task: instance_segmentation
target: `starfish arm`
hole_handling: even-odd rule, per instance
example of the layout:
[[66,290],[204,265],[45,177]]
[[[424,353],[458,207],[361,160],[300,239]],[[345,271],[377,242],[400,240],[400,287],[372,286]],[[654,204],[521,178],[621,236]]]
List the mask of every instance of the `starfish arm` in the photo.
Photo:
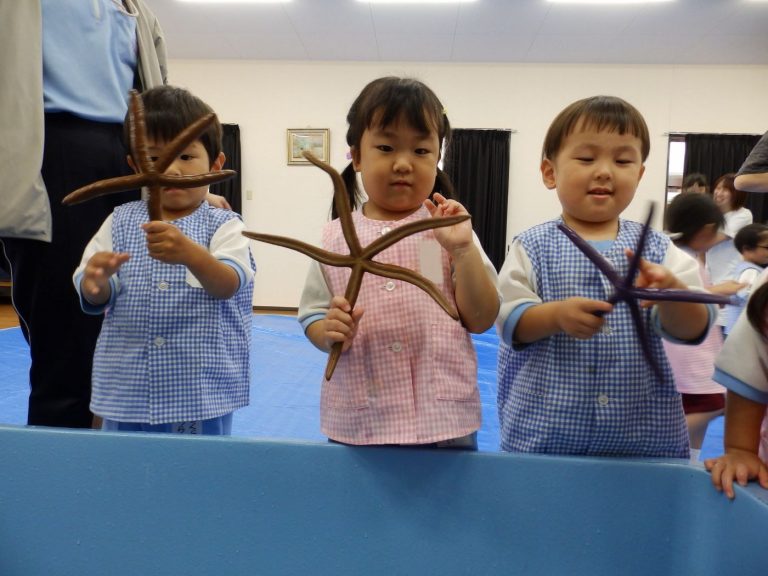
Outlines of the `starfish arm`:
[[636,334],[639,340],[643,354],[647,362],[652,368],[655,375],[658,380],[662,380],[662,371],[652,354],[650,344],[637,302],[633,300],[628,300],[627,302],[635,328]]
[[682,302],[714,304],[727,304],[731,301],[730,296],[720,295],[712,293],[677,289],[632,288],[630,292],[633,298],[637,299],[657,301]]
[[[202,135],[202,133],[216,120],[216,114],[210,113],[195,121],[181,132],[169,143],[164,148],[158,159],[154,164],[155,170],[159,173],[163,173],[173,161],[185,148]],[[213,162],[215,158],[209,160]]]
[[151,174],[155,172],[153,163],[149,155],[147,147],[145,117],[143,103],[139,94],[136,90],[131,90],[130,95],[129,108],[130,112],[128,120],[129,124],[129,138],[130,150],[135,163],[138,167],[140,173]]
[[137,190],[148,183],[147,179],[144,175],[138,174],[124,176],[98,181],[80,188],[70,193],[62,199],[62,204],[67,206],[81,203],[104,195],[132,190]]
[[622,280],[610,264],[591,246],[570,228],[563,224],[558,224],[558,227],[591,262],[604,274],[615,287],[621,286]]
[[381,276],[407,282],[416,286],[428,294],[450,316],[455,320],[459,319],[458,313],[454,307],[447,299],[443,293],[430,281],[413,271],[406,268],[390,264],[381,263],[373,261],[367,261],[365,264],[366,271]]
[[[352,272],[345,291],[345,299],[349,302],[351,309],[355,306],[362,282],[362,278],[365,271],[363,266],[359,263],[352,268]],[[337,342],[332,346],[327,363],[325,373],[325,379],[330,381],[343,349],[343,342]]]
[[466,215],[437,218],[427,218],[401,226],[378,238],[365,247],[361,256],[366,259],[371,258],[380,252],[399,241],[408,236],[425,230],[454,225],[471,218],[470,215]]
[[351,207],[347,193],[346,187],[339,173],[331,166],[323,162],[311,153],[306,151],[302,154],[307,160],[327,173],[332,179],[334,190],[334,202],[341,226],[343,234],[350,249],[350,253],[355,256],[361,253],[362,249],[354,227]]
[[633,285],[635,277],[637,273],[645,246],[648,234],[655,209],[655,204],[651,202],[648,213],[637,244],[636,249],[630,262],[629,267],[624,279],[624,283],[625,287],[630,287]]
[[195,175],[178,176],[172,175],[159,175],[157,178],[158,183],[166,187],[189,188],[201,186],[205,186],[225,181],[235,176],[237,173],[232,170],[221,170],[218,171]]
[[352,267],[354,264],[354,259],[349,256],[330,252],[301,241],[285,237],[244,231],[242,234],[251,239],[287,248],[300,252],[324,264],[341,267]]

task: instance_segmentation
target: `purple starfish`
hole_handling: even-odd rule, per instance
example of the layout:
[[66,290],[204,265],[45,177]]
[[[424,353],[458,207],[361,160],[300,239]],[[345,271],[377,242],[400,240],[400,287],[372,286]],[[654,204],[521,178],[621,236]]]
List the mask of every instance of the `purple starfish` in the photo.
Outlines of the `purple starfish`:
[[646,360],[652,367],[657,377],[661,378],[661,369],[656,362],[650,350],[649,342],[641,316],[638,300],[667,301],[699,303],[728,304],[731,297],[711,293],[677,289],[660,289],[635,287],[634,282],[640,263],[655,208],[652,202],[627,273],[624,278],[620,277],[613,267],[602,255],[564,223],[557,226],[591,262],[603,273],[613,286],[615,291],[607,300],[611,304],[624,301],[629,308],[638,337]]

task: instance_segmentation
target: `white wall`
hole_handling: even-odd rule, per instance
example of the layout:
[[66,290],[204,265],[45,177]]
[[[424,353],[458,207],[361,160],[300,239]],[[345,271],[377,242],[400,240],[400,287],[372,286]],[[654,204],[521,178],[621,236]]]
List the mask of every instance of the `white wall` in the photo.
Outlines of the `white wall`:
[[[317,245],[323,223],[328,217],[332,194],[330,179],[320,169],[309,166],[286,165],[286,128],[330,128],[331,162],[340,172],[346,165],[345,116],[352,101],[367,82],[382,75],[414,76],[431,86],[444,103],[454,128],[506,128],[518,131],[512,135],[508,238],[525,228],[559,214],[555,193],[543,187],[538,170],[542,140],[549,123],[564,106],[581,97],[607,93],[628,99],[644,114],[651,132],[651,152],[637,196],[625,216],[642,220],[649,200],[663,201],[666,178],[667,132],[701,132],[762,133],[768,130],[768,67],[704,67],[571,65],[460,65],[397,63],[338,63],[174,60],[170,64],[170,83],[186,87],[208,102],[218,113],[222,121],[241,125],[243,208],[247,230],[295,237]],[[297,307],[309,259],[288,250],[253,242],[252,247],[258,268],[253,305]]]

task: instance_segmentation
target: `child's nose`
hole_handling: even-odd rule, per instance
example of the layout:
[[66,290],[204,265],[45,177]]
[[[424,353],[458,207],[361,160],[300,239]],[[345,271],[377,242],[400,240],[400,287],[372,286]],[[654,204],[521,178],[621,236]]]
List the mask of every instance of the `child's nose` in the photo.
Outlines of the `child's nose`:
[[396,172],[403,172],[410,171],[412,166],[411,162],[410,155],[406,153],[397,153],[394,159],[393,170]]
[[601,179],[610,179],[612,174],[611,169],[611,163],[607,161],[598,161],[595,165],[595,174],[596,178]]
[[177,158],[176,160],[172,161],[165,171],[165,174],[174,175],[181,175],[180,163]]

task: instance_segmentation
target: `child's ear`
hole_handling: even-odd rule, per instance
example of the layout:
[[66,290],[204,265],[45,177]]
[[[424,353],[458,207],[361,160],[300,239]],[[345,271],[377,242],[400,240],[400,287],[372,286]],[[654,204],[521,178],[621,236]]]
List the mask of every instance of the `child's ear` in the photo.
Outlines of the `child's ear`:
[[548,159],[544,158],[541,163],[540,168],[544,185],[550,190],[556,188],[556,181],[555,168],[553,163]]
[[139,171],[132,158],[131,155],[127,155],[126,158],[128,164],[134,171],[134,172],[138,173]]
[[211,172],[220,171],[223,167],[226,161],[226,157],[224,153],[220,152],[218,156],[215,160],[211,165],[210,170]]
[[361,157],[360,152],[358,147],[354,146],[350,147],[350,152],[352,160],[353,167],[356,172],[360,172],[360,167]]

